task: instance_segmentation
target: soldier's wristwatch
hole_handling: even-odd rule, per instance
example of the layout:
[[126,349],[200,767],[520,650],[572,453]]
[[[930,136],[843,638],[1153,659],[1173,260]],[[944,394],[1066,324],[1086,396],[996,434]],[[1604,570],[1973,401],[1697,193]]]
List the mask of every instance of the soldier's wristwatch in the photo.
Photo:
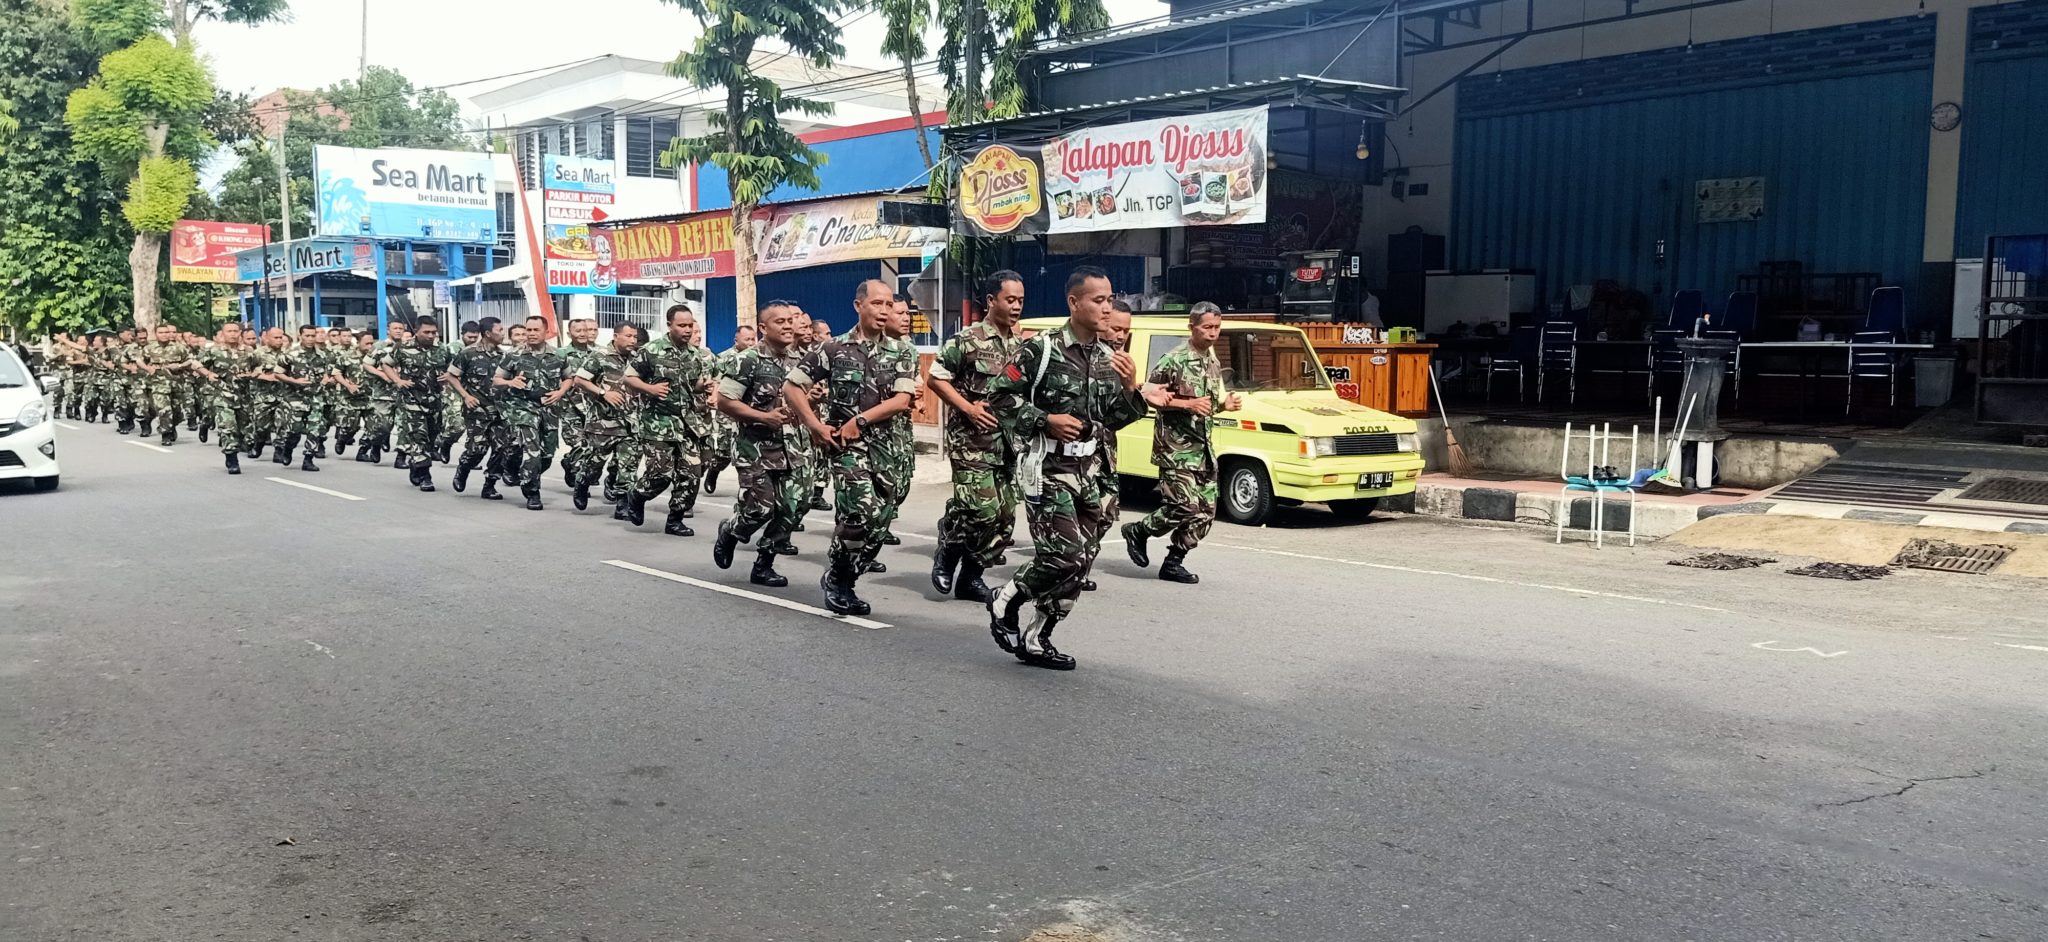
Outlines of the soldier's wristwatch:
[[853,420],[856,429],[863,433],[867,432],[870,426],[869,420],[864,416],[856,416]]

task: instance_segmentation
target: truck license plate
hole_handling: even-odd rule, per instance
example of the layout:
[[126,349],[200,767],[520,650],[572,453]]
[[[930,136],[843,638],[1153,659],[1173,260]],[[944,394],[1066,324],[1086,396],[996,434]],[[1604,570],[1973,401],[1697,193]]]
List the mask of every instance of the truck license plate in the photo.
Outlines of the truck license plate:
[[1357,486],[1361,490],[1372,490],[1385,489],[1391,487],[1393,483],[1393,472],[1388,472],[1362,473]]

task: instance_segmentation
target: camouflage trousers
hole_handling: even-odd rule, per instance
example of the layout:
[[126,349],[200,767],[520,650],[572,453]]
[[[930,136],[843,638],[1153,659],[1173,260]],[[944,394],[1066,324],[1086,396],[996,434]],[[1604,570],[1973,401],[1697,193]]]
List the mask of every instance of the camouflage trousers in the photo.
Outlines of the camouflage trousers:
[[681,440],[648,440],[643,438],[636,442],[637,450],[644,463],[634,486],[635,495],[642,501],[650,501],[667,489],[670,493],[669,510],[672,515],[692,508],[698,495],[704,446],[700,440],[686,438]]
[[1013,533],[1019,496],[1012,468],[1007,465],[984,468],[955,463],[953,473],[953,489],[938,527],[943,541],[961,548],[984,567],[990,567]]
[[713,416],[713,435],[704,452],[704,466],[706,473],[714,473],[722,471],[733,463],[737,437],[737,424],[731,417],[718,413]]
[[[272,433],[280,420],[280,414],[285,408],[283,398],[264,390],[260,390],[252,393],[249,403],[242,415],[241,433],[249,447],[269,443],[272,439]],[[259,387],[269,385],[260,383],[251,385]]]
[[388,443],[388,437],[394,429],[398,404],[395,399],[383,398],[372,398],[368,403],[362,418],[361,440],[366,443]]
[[507,444],[496,466],[507,471],[516,471],[518,481],[537,484],[540,478],[553,464],[560,439],[554,415],[546,411],[508,408],[503,415],[503,427]]
[[606,484],[606,491],[612,491],[619,487],[617,458],[626,450],[631,434],[623,422],[615,419],[595,418],[584,426],[581,435],[583,441],[581,450],[569,457],[572,464],[570,471],[580,482],[595,483],[606,468],[607,462],[612,462],[612,473]]
[[335,434],[338,443],[357,440],[364,428],[366,418],[370,410],[370,402],[366,394],[358,395],[345,394],[335,400],[333,416]]
[[741,490],[732,522],[732,530],[742,541],[751,540],[758,530],[761,536],[756,547],[771,546],[788,540],[810,500],[810,489],[800,471],[794,468],[764,468],[756,464],[739,464],[738,469]]
[[202,387],[192,378],[181,375],[175,382],[173,388],[173,398],[176,406],[178,418],[188,426],[192,426],[201,417],[207,414],[202,408]]
[[[460,458],[461,464],[471,467],[485,466],[494,474],[510,452],[513,444],[509,429],[500,410],[493,406],[486,405],[464,411],[464,421],[469,434]],[[489,464],[485,464],[487,453],[490,457]]]
[[1026,514],[1036,549],[1034,556],[1014,577],[1016,593],[1032,600],[1037,609],[1046,614],[1065,616],[1071,609],[1100,549],[1101,538],[1116,518],[1109,512],[1115,496],[1099,477],[1079,478],[1062,475],[1047,477],[1041,485],[1039,498],[1025,498]]
[[560,443],[568,448],[562,462],[567,483],[573,487],[575,482],[575,471],[584,449],[584,428],[589,418],[578,405],[565,401],[555,406],[551,416],[558,430]]
[[49,394],[51,415],[60,418],[65,416],[65,408],[68,401],[75,404],[77,398],[75,394],[76,374],[68,367],[61,366],[55,371],[61,383],[55,390]]
[[317,419],[316,399],[313,394],[289,394],[280,398],[280,404],[270,429],[273,440],[281,443],[289,441],[292,436],[314,437]]
[[431,457],[440,445],[440,419],[444,412],[438,404],[406,402],[401,405],[396,414],[397,428],[396,451],[415,458],[431,461]]
[[1191,552],[1209,532],[1216,513],[1217,487],[1217,469],[1213,463],[1206,463],[1200,468],[1161,468],[1158,489],[1160,505],[1138,524],[1150,537],[1170,535],[1172,549]]
[[874,559],[882,545],[881,540],[893,521],[910,483],[908,475],[891,474],[892,468],[877,468],[871,455],[855,451],[845,451],[829,459],[835,487],[835,529],[830,553],[833,560],[863,565]]
[[219,406],[223,398],[220,383],[208,382],[194,388],[194,407],[195,415],[202,427],[213,427]]
[[439,445],[451,446],[465,434],[467,426],[465,405],[460,395],[449,388],[442,393],[438,421]]
[[138,415],[138,423],[146,427],[153,423],[160,434],[175,435],[175,429],[181,418],[176,384],[165,382],[158,382],[147,385],[141,400],[141,410]]
[[226,453],[237,452],[247,444],[244,440],[242,403],[227,396],[216,395],[212,397],[211,409],[204,421],[210,427],[220,450]]

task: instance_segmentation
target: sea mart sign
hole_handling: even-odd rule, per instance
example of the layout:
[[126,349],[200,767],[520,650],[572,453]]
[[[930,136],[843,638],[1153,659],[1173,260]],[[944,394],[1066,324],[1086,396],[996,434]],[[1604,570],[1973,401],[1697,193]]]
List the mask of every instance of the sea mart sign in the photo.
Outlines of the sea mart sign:
[[490,153],[396,148],[366,149],[322,146],[315,147],[318,230],[325,235],[449,242],[490,242],[496,237],[496,170]]
[[237,252],[235,259],[238,280],[244,283],[280,277],[288,271],[295,276],[327,272],[372,268],[375,264],[372,243],[325,239],[308,239]]

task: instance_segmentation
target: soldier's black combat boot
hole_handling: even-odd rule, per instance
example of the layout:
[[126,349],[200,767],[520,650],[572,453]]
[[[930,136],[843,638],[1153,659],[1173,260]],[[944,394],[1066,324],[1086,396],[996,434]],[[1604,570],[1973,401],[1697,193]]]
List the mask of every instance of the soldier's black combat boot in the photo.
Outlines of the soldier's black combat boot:
[[207,443],[209,439],[209,435],[211,428],[211,424],[200,424],[196,430],[199,443]]
[[325,438],[324,435],[310,439],[307,454],[311,457],[325,459],[328,455],[325,445]]
[[1015,655],[1019,660],[1032,666],[1055,670],[1072,670],[1078,665],[1075,659],[1058,651],[1052,644],[1050,639],[1053,629],[1062,618],[1060,614],[1041,611],[1034,612],[1033,620],[1022,631]]
[[1093,580],[1084,578],[1080,587],[1081,591],[1088,592],[1098,591],[1099,585]]
[[815,487],[809,509],[821,511],[831,511],[834,506],[826,499],[823,485]]
[[521,491],[526,501],[526,509],[533,511],[540,511],[544,509],[538,483],[529,483],[521,486]]
[[1020,608],[1027,601],[1014,580],[1004,586],[1002,590],[991,597],[986,604],[990,617],[990,629],[992,637],[1001,649],[1007,653],[1015,653],[1018,649],[1018,638],[1020,631],[1018,617]]
[[226,472],[231,475],[238,475],[242,473],[239,461],[239,456],[238,452],[230,451],[224,452]]
[[645,519],[645,508],[646,500],[636,490],[629,493],[626,500],[626,521],[635,527],[643,526]]
[[309,450],[303,454],[299,469],[303,471],[312,472],[316,472],[321,469],[314,464],[314,454]]
[[870,606],[854,593],[854,584],[857,574],[854,568],[856,561],[837,557],[824,571],[820,583],[827,609],[838,615],[864,616],[870,613]]
[[775,553],[762,552],[758,554],[749,576],[749,581],[753,584],[771,588],[781,588],[788,586],[788,579],[774,570]]
[[666,523],[663,532],[668,535],[685,537],[694,536],[694,530],[685,523],[682,514],[678,512],[671,512],[667,517]]
[[359,463],[367,463],[376,464],[379,460],[378,450],[374,440],[366,440],[358,450],[358,453],[353,460]]
[[337,457],[343,455],[348,447],[353,444],[353,434],[338,431],[335,434],[335,447],[334,452]]
[[298,435],[292,433],[282,442],[277,444],[273,454],[272,462],[284,466],[289,466],[292,462],[292,453],[297,444]]
[[431,463],[425,460],[424,456],[415,456],[411,470],[412,480],[416,488],[422,492],[434,493],[435,489],[431,476]]
[[886,573],[888,570],[886,565],[877,559],[870,559],[865,562],[864,567],[861,571],[865,573]]
[[122,416],[117,422],[117,434],[125,436],[129,434],[133,431],[133,423],[131,419]]
[[454,441],[447,441],[440,444],[435,456],[438,461],[445,463],[450,462]]
[[705,494],[716,494],[718,477],[722,469],[718,464],[706,465],[703,478],[702,489]]
[[197,431],[198,427],[198,423],[196,415],[188,417],[185,422],[185,426],[188,431]]
[[1187,570],[1184,566],[1186,551],[1174,548],[1166,555],[1158,576],[1162,580],[1191,585],[1199,583],[1199,576]]
[[590,496],[590,482],[584,479],[576,478],[573,481],[572,502],[574,507],[578,512],[587,509]]
[[497,490],[498,476],[490,473],[486,478],[485,483],[479,494],[480,499],[496,501],[504,498]]
[[466,455],[457,465],[453,478],[452,487],[456,493],[465,493],[470,474],[475,470],[479,462],[470,460]]
[[628,508],[631,495],[627,494],[614,501],[614,512],[611,518],[618,521],[629,521]]
[[162,445],[167,446],[174,444],[177,438],[174,426],[162,432],[160,440]]
[[984,581],[984,569],[977,560],[970,556],[961,558],[953,592],[954,598],[981,603],[989,602],[993,594]]
[[1127,553],[1134,564],[1141,568],[1148,568],[1150,563],[1147,545],[1149,535],[1139,522],[1123,524],[1119,531],[1125,542]]
[[[734,531],[732,520],[728,519],[719,524],[713,548],[713,561],[720,569],[730,569],[740,538]],[[769,561],[769,565],[765,566],[757,559],[756,572],[760,572],[765,568],[772,573],[772,559],[774,554],[764,549],[761,553],[761,558]],[[782,585],[787,585],[784,578]]]
[[930,576],[933,587],[942,596],[953,594],[955,585],[955,572],[962,563],[961,553],[955,545],[947,541],[941,541],[935,550]]
[[799,555],[799,550],[787,537],[765,547],[777,555],[794,556]]
[[885,530],[883,535],[878,542],[883,545],[893,546],[902,544],[902,540],[891,531]]

